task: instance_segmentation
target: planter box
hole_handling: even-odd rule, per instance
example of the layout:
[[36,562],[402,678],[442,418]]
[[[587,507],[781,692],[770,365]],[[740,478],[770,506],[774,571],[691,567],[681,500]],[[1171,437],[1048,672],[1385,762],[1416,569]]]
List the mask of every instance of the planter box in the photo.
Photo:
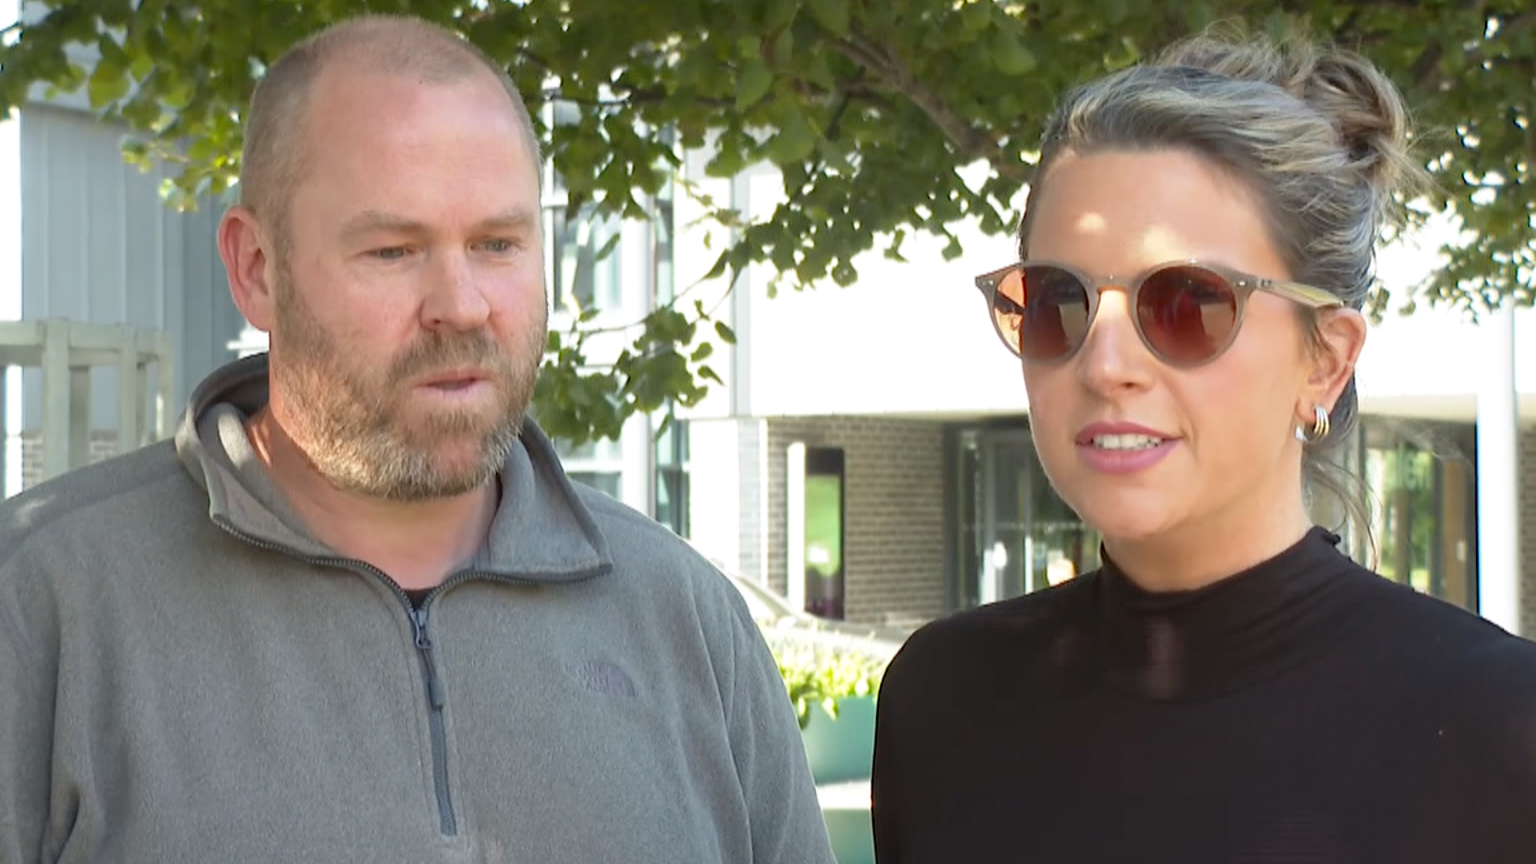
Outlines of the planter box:
[[827,715],[817,703],[810,707],[810,719],[801,733],[815,782],[819,785],[866,779],[870,776],[874,736],[875,704],[873,696],[840,699],[837,719]]
[[875,721],[875,701],[873,696],[845,698],[839,701],[837,719],[828,716],[818,704],[813,704],[802,737],[821,803],[823,816],[838,864],[874,864],[870,814],[869,788]]
[[819,786],[817,790],[823,816],[837,864],[874,864],[874,854],[870,807],[870,788],[868,780],[857,780],[843,783]]

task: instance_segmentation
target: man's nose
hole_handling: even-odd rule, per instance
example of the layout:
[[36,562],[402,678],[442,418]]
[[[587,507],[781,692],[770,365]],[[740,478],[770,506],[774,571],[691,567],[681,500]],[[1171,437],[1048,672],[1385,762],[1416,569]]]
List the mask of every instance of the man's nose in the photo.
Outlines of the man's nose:
[[490,306],[466,252],[461,250],[441,256],[433,269],[423,305],[423,323],[429,329],[474,330],[484,326],[489,316]]

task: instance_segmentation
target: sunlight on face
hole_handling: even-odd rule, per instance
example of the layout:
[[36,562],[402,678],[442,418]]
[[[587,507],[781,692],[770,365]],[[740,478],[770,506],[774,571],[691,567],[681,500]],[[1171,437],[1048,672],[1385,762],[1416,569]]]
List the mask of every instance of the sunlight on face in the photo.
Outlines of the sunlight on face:
[[1089,212],[1081,215],[1076,222],[1076,230],[1079,235],[1086,239],[1105,235],[1108,229],[1108,221],[1101,213]]
[[[1139,251],[1142,260],[1162,263],[1184,260],[1188,257],[1185,253],[1187,246],[1186,239],[1170,228],[1153,226],[1149,228],[1140,239]],[[1128,278],[1134,274],[1128,273],[1124,276]]]

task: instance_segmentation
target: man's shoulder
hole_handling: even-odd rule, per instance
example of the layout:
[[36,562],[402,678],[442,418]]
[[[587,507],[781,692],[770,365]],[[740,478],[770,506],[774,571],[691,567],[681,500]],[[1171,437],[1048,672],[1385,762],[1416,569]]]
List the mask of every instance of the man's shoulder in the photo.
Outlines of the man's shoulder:
[[184,505],[195,485],[182,466],[169,440],[76,469],[32,487],[0,503],[0,565],[35,541],[61,539],[87,531],[109,542],[121,532],[145,530],[163,524],[179,502]]
[[592,487],[572,482],[581,504],[590,514],[594,523],[602,533],[616,564],[624,563],[619,559],[640,559],[690,570],[713,570],[714,566],[686,541],[670,529],[630,506]]
[[647,592],[678,590],[690,593],[728,597],[734,590],[721,570],[688,542],[669,529],[644,514],[596,489],[573,482],[578,495],[606,542],[615,574],[622,579],[641,578]]

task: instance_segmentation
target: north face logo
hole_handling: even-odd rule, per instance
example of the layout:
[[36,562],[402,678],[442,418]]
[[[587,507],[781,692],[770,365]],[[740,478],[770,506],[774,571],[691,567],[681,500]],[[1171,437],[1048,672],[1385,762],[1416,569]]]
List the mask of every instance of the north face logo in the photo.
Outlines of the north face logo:
[[619,666],[605,661],[585,661],[569,665],[570,670],[574,677],[590,690],[603,694],[612,696],[635,697],[637,692],[631,677]]

